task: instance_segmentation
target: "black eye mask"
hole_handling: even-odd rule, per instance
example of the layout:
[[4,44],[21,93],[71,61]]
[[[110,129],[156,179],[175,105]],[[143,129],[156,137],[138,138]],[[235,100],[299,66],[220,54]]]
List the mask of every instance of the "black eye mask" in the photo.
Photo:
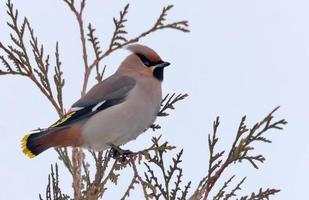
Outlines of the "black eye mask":
[[150,61],[147,57],[142,54],[136,53],[137,57],[138,56],[145,66],[149,67],[154,66],[158,64],[160,64],[164,62],[162,61],[154,62]]

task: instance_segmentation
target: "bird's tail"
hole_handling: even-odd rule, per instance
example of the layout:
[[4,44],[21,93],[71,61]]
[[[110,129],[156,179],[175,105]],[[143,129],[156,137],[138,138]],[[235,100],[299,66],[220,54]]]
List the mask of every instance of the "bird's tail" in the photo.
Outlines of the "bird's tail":
[[66,127],[52,127],[45,129],[40,129],[34,132],[26,134],[21,140],[22,144],[22,150],[28,157],[32,158],[38,155],[44,151],[51,147],[57,147],[76,146],[80,146],[84,143],[83,142],[81,135],[81,130],[76,126],[68,127],[70,126]]
[[21,141],[22,145],[22,150],[24,154],[31,158],[33,158],[41,153],[51,147],[47,144],[43,142],[48,135],[52,131],[48,129],[40,129],[34,132],[30,133],[29,133],[24,136]]

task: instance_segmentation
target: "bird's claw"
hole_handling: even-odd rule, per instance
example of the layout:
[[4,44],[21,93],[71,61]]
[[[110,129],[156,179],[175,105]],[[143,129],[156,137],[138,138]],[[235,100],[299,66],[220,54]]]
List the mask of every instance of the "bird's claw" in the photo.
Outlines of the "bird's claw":
[[127,161],[127,158],[131,156],[133,153],[132,151],[128,150],[121,149],[120,147],[113,144],[110,144],[111,149],[110,150],[109,155],[113,158],[121,162],[123,162]]

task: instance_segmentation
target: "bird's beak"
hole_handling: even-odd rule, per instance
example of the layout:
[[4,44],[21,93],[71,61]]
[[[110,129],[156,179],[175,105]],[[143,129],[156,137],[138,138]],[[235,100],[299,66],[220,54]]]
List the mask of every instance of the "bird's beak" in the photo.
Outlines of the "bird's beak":
[[160,68],[164,68],[170,65],[170,63],[168,62],[163,62],[154,66],[157,68],[157,67]]

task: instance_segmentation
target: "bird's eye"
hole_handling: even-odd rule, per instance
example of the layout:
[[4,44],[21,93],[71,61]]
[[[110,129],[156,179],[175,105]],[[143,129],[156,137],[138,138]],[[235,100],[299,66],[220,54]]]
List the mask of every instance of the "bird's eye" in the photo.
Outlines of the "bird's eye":
[[147,66],[151,66],[150,65],[149,61],[143,61],[143,64]]
[[135,54],[138,56],[145,66],[150,67],[152,63],[151,62],[147,57],[141,54]]

